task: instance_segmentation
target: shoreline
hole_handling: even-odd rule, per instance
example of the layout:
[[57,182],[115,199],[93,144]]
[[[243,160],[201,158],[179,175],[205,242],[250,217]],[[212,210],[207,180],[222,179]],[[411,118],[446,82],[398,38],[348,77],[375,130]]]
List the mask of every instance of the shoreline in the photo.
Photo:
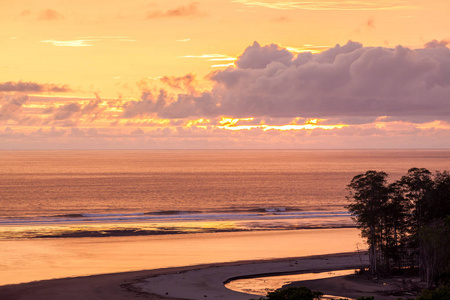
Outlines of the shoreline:
[[[319,270],[336,270],[340,268],[360,267],[360,260],[354,261],[361,253],[354,252],[340,253],[290,258],[255,260],[221,263],[212,263],[190,266],[139,271],[116,273],[39,281],[26,283],[0,286],[0,299],[30,299],[41,300],[65,299],[69,300],[76,299],[92,300],[103,299],[119,300],[124,299],[142,299],[142,298],[158,300],[165,299],[198,299],[206,297],[217,299],[245,299],[258,298],[258,296],[239,293],[229,290],[224,286],[224,282],[233,277],[268,273],[275,274],[283,272],[313,272]],[[324,283],[336,278],[324,279],[322,285],[319,280],[315,280],[315,286],[322,286],[321,291],[330,294]],[[158,280],[157,286],[160,290],[154,290],[154,280]],[[343,278],[336,277],[341,283]],[[380,298],[376,299],[397,299],[395,298]]]

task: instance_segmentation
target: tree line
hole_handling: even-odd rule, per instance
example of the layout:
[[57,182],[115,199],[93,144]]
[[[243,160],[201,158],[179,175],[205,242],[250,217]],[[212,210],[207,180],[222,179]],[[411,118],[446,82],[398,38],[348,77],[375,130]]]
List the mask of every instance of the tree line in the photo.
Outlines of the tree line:
[[355,176],[347,187],[349,192],[348,199],[352,202],[347,207],[361,230],[363,237],[367,240],[369,251],[369,270],[374,275],[386,275],[396,271],[419,269],[420,278],[427,282],[429,287],[449,282],[450,274],[450,173],[446,171],[432,173],[428,170],[423,168],[411,168],[401,179],[388,184],[388,174],[384,172],[371,171]]

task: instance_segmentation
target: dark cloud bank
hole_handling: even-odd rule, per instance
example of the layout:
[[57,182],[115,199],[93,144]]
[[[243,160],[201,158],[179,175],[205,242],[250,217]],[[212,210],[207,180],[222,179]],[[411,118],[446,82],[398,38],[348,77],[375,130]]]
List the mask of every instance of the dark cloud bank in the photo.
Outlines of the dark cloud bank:
[[450,49],[446,48],[446,43],[434,41],[427,43],[423,49],[410,49],[398,45],[395,49],[379,47],[364,47],[358,43],[349,41],[345,46],[340,45],[318,54],[302,53],[296,56],[290,52],[274,44],[261,46],[256,42],[245,50],[236,63],[236,67],[215,72],[210,75],[215,84],[211,91],[200,93],[194,91],[178,94],[174,100],[165,90],[156,95],[147,91],[143,93],[140,100],[132,102],[126,107],[123,116],[128,118],[140,115],[155,114],[163,118],[212,117],[223,115],[238,117],[258,117],[289,118],[293,117],[348,118],[369,118],[379,116],[388,116],[400,119],[448,119],[450,115]]

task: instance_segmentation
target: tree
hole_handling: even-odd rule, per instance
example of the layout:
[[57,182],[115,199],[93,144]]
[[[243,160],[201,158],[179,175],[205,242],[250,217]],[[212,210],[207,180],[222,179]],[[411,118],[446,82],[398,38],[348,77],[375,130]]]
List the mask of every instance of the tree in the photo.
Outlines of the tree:
[[423,227],[419,232],[419,236],[422,242],[423,248],[423,263],[425,278],[429,288],[434,285],[438,285],[440,281],[445,282],[449,280],[450,264],[450,216],[448,216],[446,220],[437,219]]
[[391,262],[399,269],[403,267],[403,259],[405,256],[405,248],[407,244],[409,236],[408,237],[409,226],[409,209],[408,200],[404,197],[402,185],[399,182],[395,182],[389,185],[389,200],[385,203],[381,219],[382,217],[382,225],[385,231],[384,238],[385,236],[385,244],[383,250],[385,257],[385,262],[389,270],[391,266]]
[[402,269],[406,260],[411,267],[419,267],[421,278],[427,281],[429,287],[450,281],[450,226],[450,173],[445,171],[433,174],[425,168],[411,168],[406,175],[399,180],[388,185],[386,180],[387,174],[383,172],[371,171],[355,176],[348,186],[349,192],[348,199],[352,201],[348,208],[362,232],[362,236],[366,238],[369,246],[369,259],[371,273],[375,275],[390,271],[393,266]]
[[368,171],[364,174],[361,174],[354,177],[348,186],[349,194],[348,198],[354,202],[347,207],[352,214],[359,227],[362,231],[362,236],[366,238],[369,245],[369,256],[370,270],[373,275],[377,274],[379,266],[381,262],[380,251],[382,247],[383,233],[381,221],[381,217],[388,199],[389,191],[386,179],[388,175],[384,172]]
[[434,177],[433,186],[426,195],[422,206],[423,212],[422,219],[423,223],[421,228],[419,228],[418,235],[419,240],[422,247],[423,269],[424,278],[430,287],[434,284],[438,285],[439,281],[446,282],[450,281],[450,188],[450,173],[446,172],[437,172]]

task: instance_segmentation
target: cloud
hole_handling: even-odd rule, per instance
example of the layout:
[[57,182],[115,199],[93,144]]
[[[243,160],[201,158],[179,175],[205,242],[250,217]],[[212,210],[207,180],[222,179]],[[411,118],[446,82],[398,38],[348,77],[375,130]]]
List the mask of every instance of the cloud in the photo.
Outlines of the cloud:
[[174,96],[163,90],[156,96],[149,92],[143,93],[140,100],[128,103],[122,116],[127,118],[138,115],[156,115],[163,118],[214,117],[222,115],[237,117],[305,118],[364,119],[368,120],[381,116],[395,117],[401,120],[427,119],[448,120],[450,115],[450,51],[447,47],[409,49],[399,45],[395,48],[373,47],[364,47],[358,43],[350,41],[342,46],[338,45],[320,53],[301,53],[295,55],[283,48],[274,44],[262,46],[255,42],[245,50],[236,62],[236,66],[214,72],[209,76],[215,85],[211,90],[200,93],[180,93]]
[[214,68],[217,67],[224,67],[233,66],[237,58],[221,54],[203,54],[201,55],[190,55],[180,56],[177,58],[189,58],[202,59],[206,59],[207,61],[220,62],[228,62],[230,63],[214,64],[210,66]]
[[59,127],[82,126],[90,126],[94,124],[103,124],[117,118],[117,109],[124,105],[118,100],[114,101],[103,101],[97,94],[95,99],[90,98],[62,97],[55,96],[27,95],[20,93],[0,93],[0,128],[2,125],[17,126],[55,126]]
[[169,18],[178,17],[200,16],[204,16],[206,14],[200,11],[199,11],[198,7],[199,3],[197,2],[193,2],[189,4],[184,6],[180,6],[176,8],[167,10],[168,11],[153,11],[148,13],[147,15],[147,19]]
[[72,90],[66,85],[45,84],[41,84],[33,82],[22,82],[24,81],[14,82],[11,81],[7,82],[0,83],[0,92],[30,92],[34,93],[49,92],[68,92]]
[[328,0],[326,1],[321,0],[313,1],[299,1],[289,0],[285,1],[257,0],[233,0],[233,2],[240,3],[249,7],[263,7],[272,9],[287,10],[291,9],[314,10],[391,10],[411,8],[402,1],[371,0],[361,1]]
[[31,13],[31,11],[27,9],[25,10],[23,10],[20,14],[21,17],[26,17],[30,15]]
[[262,47],[255,41],[252,46],[248,47],[236,62],[237,67],[241,69],[256,68],[265,68],[268,64],[273,62],[277,62],[281,63],[285,65],[289,64],[293,58],[293,54],[287,50],[282,48],[275,44],[267,45],[269,46]]
[[291,20],[291,19],[285,16],[280,16],[282,17],[275,18],[274,21],[277,22],[283,23],[284,22],[290,22]]
[[55,21],[64,20],[65,18],[62,14],[56,11],[51,9],[46,9],[48,10],[41,11],[37,19],[41,21]]
[[53,40],[45,40],[41,42],[45,43],[49,43],[53,45],[53,46],[64,47],[84,47],[93,46],[92,42],[97,41],[99,40],[85,39],[79,39],[77,40],[67,40],[63,41]]
[[366,23],[367,27],[371,29],[375,28],[374,20],[371,16],[371,19],[370,17]]
[[374,21],[373,17],[370,17],[366,22],[362,24],[357,28],[355,29],[355,33],[360,34],[363,32],[371,31],[376,28],[375,23],[375,19]]
[[72,102],[56,109],[55,108],[54,115],[54,119],[57,120],[63,120],[68,119],[74,115],[75,114],[81,111],[81,105],[75,102]]
[[62,47],[87,47],[94,46],[94,42],[98,42],[108,40],[118,42],[133,42],[137,40],[128,37],[118,36],[99,36],[97,37],[78,37],[74,39],[70,40],[45,40],[41,42],[45,43],[49,43],[53,45],[53,46]]
[[160,81],[165,84],[174,89],[189,91],[190,95],[196,93],[196,84],[197,82],[194,74],[187,74],[187,75],[180,77],[168,76],[164,76],[160,78]]
[[13,119],[19,114],[23,104],[24,104],[29,100],[28,96],[24,95],[16,97],[12,97],[8,99],[2,99],[3,101],[6,100],[2,105],[0,108],[0,121],[5,121],[11,119]]
[[432,40],[424,45],[424,47],[429,49],[432,48],[445,47],[447,46],[449,42],[445,40],[437,41],[439,40]]
[[224,64],[216,64],[210,66],[213,68],[222,68],[227,67],[234,66],[234,63],[228,63]]

